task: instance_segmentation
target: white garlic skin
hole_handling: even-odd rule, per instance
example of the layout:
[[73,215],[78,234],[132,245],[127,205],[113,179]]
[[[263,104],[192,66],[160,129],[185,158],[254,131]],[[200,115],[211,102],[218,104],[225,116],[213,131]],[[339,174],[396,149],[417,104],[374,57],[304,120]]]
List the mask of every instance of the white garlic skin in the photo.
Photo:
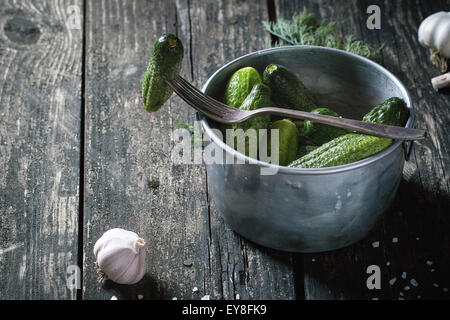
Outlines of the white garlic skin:
[[106,275],[109,279],[119,284],[134,284],[138,282],[142,279],[146,272],[145,259],[144,240],[135,233],[121,228],[115,228],[107,231],[98,239],[94,246],[94,252],[98,266]]
[[419,42],[423,45],[427,47],[436,49],[440,53],[447,58],[450,58],[450,12],[441,11],[431,15],[424,19],[420,26],[419,25],[418,36]]

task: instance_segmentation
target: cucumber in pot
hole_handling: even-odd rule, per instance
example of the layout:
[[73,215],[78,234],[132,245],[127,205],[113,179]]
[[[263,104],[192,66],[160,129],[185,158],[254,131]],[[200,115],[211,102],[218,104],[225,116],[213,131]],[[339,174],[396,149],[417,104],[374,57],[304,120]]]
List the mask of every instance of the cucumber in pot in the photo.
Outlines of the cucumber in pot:
[[232,75],[228,82],[225,90],[224,99],[223,98],[224,103],[235,108],[239,108],[240,106],[249,94],[254,86],[258,84],[262,83],[261,77],[256,69],[252,67],[246,67],[238,70]]
[[[272,124],[270,129],[279,129],[279,165],[283,166],[287,165],[296,159],[298,147],[298,131],[296,125],[291,121],[287,119],[284,119],[276,121]],[[271,148],[271,143],[269,142],[268,150],[272,149]]]
[[166,81],[174,79],[180,72],[184,51],[181,41],[173,34],[164,34],[155,42],[153,47],[152,52],[148,66],[143,78],[142,85],[142,98],[146,111],[151,112],[155,112],[169,99],[173,92],[171,88],[166,83]]
[[391,139],[365,135],[354,133],[350,133],[334,139],[324,144],[311,152],[289,164],[289,167],[304,168],[320,168],[348,164],[366,158],[383,150],[391,144]]
[[310,90],[306,88],[296,75],[292,73],[283,66],[276,64],[270,64],[265,68],[263,75],[263,82],[271,88],[272,92],[272,101],[279,107],[302,110],[303,111],[310,111],[318,106],[318,102],[314,94]]
[[[254,110],[270,106],[270,88],[262,83],[258,83],[253,87],[251,91],[246,98],[239,107],[239,109],[244,110]],[[259,129],[267,129],[269,125],[270,121],[270,115],[267,114],[248,119],[242,123],[232,125],[232,129],[242,129],[245,131],[249,129],[256,129],[258,147],[259,143]],[[249,155],[248,138],[246,138],[245,145],[245,153],[247,156]],[[235,149],[237,149],[237,142],[235,142]]]
[[400,126],[404,126],[409,118],[409,111],[404,100],[397,97],[393,97],[386,100],[377,106],[373,108],[370,112],[363,117],[363,121],[382,124]]
[[[300,135],[302,138],[302,143],[305,145],[312,145],[319,146],[339,136],[349,133],[349,131],[345,129],[319,123],[315,123],[309,120],[304,120],[303,131],[300,131]],[[337,113],[332,110],[328,108],[318,108],[311,111],[311,113],[331,116],[336,117],[340,117]]]
[[297,158],[303,157],[305,155],[313,151],[318,148],[318,146],[308,145],[304,145],[300,147],[299,146],[298,151]]
[[[296,160],[289,165],[290,167],[305,168],[318,168],[342,165],[361,160],[377,153],[385,149],[392,143],[391,139],[366,135],[357,133],[349,133],[338,137],[322,145],[313,151]],[[410,113],[403,100],[398,98],[392,98],[385,101],[371,110],[363,119],[368,122],[401,126],[403,126],[407,120],[406,115]]]

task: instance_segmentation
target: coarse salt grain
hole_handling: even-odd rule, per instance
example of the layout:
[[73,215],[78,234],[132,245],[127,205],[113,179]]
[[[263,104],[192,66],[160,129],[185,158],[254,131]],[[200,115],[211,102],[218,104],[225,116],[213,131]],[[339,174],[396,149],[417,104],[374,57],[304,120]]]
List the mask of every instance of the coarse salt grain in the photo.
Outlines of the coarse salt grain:
[[115,296],[113,296],[112,295],[111,300],[117,300],[119,299]]
[[372,245],[374,248],[375,248],[379,247],[379,241],[375,241],[377,242],[373,242]]
[[202,297],[201,300],[210,300],[210,295],[206,295]]
[[396,237],[392,238],[392,242],[395,243],[399,242],[398,241],[398,239],[399,238]]
[[426,264],[430,266],[434,263],[433,262],[428,260],[427,262],[426,260]]
[[389,283],[391,286],[396,282],[397,278],[395,277],[389,281]]
[[192,292],[197,292],[200,290],[196,287],[195,286],[192,290]]
[[403,279],[406,279],[407,273],[405,272],[403,272],[401,276]]
[[418,282],[414,279],[411,279],[410,282],[413,286],[417,287],[418,286]]

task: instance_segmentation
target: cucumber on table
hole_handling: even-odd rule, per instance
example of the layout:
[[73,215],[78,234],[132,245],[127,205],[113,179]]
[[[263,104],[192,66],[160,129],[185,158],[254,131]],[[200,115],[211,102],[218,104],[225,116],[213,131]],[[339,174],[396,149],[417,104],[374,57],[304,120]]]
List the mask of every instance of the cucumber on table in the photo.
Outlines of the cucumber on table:
[[[357,133],[349,133],[338,137],[322,145],[316,149],[291,163],[289,166],[299,168],[320,168],[347,164],[364,159],[377,153],[385,149],[392,143],[391,139],[366,135]],[[407,120],[409,112],[403,100],[399,98],[390,98],[374,108],[363,118],[364,121],[382,124],[404,126]]]
[[314,94],[308,89],[304,85],[297,77],[297,76],[281,65],[275,64],[269,64],[264,71],[263,76],[263,82],[271,88],[272,92],[272,100],[278,107],[301,110],[302,111],[310,111],[318,107],[318,102]]
[[143,78],[142,85],[142,98],[146,111],[151,112],[155,112],[169,99],[173,92],[171,88],[167,85],[166,81],[174,79],[179,74],[184,53],[183,45],[179,39],[174,34],[164,34],[155,42],[153,47],[152,52],[148,66]]

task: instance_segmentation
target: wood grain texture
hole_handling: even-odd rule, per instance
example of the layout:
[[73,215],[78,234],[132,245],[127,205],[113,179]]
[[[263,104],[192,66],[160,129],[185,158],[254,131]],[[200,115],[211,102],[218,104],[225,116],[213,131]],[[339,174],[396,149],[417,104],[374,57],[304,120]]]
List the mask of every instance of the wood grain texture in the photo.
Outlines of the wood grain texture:
[[[210,199],[209,216],[211,237],[209,247],[211,257],[210,262],[213,269],[221,271],[219,287],[221,291],[220,296],[227,299],[232,299],[238,295],[242,299],[295,299],[295,294],[292,255],[261,247],[243,239],[228,228],[214,205],[214,199]],[[263,31],[262,20],[268,20],[267,6],[264,2],[251,3],[243,1],[205,1],[203,5],[198,5],[192,2],[190,10],[193,76],[195,85],[200,88],[210,75],[223,65],[231,60],[243,55],[263,48],[264,40],[269,38],[268,34]]]
[[[136,299],[139,294],[145,299],[198,299],[209,294],[211,299],[234,299],[238,293],[241,298],[261,298],[274,299],[294,297],[289,255],[280,258],[279,254],[255,247],[243,241],[225,226],[208,197],[206,172],[202,165],[177,165],[172,163],[170,156],[174,143],[170,138],[177,121],[192,122],[196,113],[175,96],[155,114],[144,111],[140,97],[140,83],[155,39],[165,32],[176,33],[184,43],[185,53],[182,75],[191,80],[193,76],[198,87],[221,64],[232,58],[257,47],[257,40],[244,47],[238,42],[251,38],[253,32],[262,33],[259,19],[265,16],[265,3],[256,9],[240,3],[173,1],[156,2],[146,1],[88,1],[86,21],[86,125],[84,282],[83,299],[110,299],[113,294],[120,299]],[[120,286],[108,281],[103,285],[97,283],[94,265],[93,245],[103,232],[112,227],[120,227],[134,231],[146,239],[147,248],[148,275],[136,286]],[[159,187],[155,189],[148,188],[148,181],[160,181]],[[236,19],[230,30],[223,19]]]
[[[446,271],[450,267],[449,244],[449,180],[448,173],[450,164],[447,151],[450,144],[448,130],[450,120],[448,116],[449,98],[448,94],[434,92],[429,80],[440,72],[429,62],[428,51],[417,42],[417,30],[421,21],[430,14],[450,7],[450,1],[404,1],[400,2],[384,1],[347,1],[345,6],[332,5],[331,1],[276,1],[277,16],[287,18],[305,7],[322,19],[343,21],[339,28],[343,35],[352,34],[376,47],[384,43],[385,47],[375,60],[397,75],[410,92],[416,115],[416,127],[425,129],[431,134],[428,138],[415,144],[411,160],[405,164],[403,179],[396,198],[381,224],[365,239],[357,244],[334,252],[305,255],[296,259],[296,263],[303,264],[305,299],[450,299],[447,289],[450,285],[449,275]],[[373,264],[381,267],[382,290],[368,290],[366,286],[366,268]],[[377,4],[381,9],[381,30],[370,30],[366,28],[367,6]]]
[[77,265],[77,244],[79,193],[79,158],[80,136],[82,31],[66,24],[71,13],[67,11],[70,4],[82,9],[82,2],[78,0],[66,1],[2,1],[0,8],[0,153],[0,245],[0,299],[75,299],[76,291],[66,288],[66,273],[68,265]]

